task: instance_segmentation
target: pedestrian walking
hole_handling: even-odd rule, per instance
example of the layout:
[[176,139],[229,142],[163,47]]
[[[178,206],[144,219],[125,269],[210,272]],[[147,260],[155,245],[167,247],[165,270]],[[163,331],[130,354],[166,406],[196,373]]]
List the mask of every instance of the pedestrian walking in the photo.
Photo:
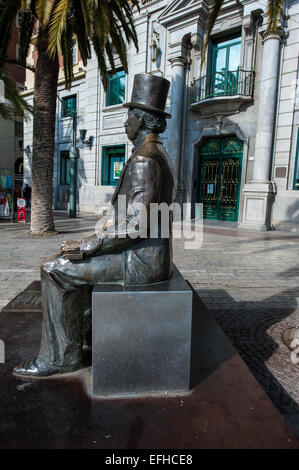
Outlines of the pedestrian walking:
[[31,188],[27,183],[23,191],[23,197],[25,198],[26,202],[26,208],[29,208],[31,203]]

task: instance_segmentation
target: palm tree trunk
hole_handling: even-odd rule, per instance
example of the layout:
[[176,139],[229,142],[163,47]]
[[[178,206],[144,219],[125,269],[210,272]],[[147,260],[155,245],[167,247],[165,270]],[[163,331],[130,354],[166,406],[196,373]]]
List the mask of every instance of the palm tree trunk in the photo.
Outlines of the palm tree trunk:
[[40,27],[37,46],[38,51],[38,55],[36,67],[34,101],[33,130],[32,180],[31,230],[31,233],[38,234],[55,233],[55,228],[53,214],[53,174],[55,142],[56,103],[59,67],[58,58],[52,59],[47,55],[48,37],[48,32],[46,28]]

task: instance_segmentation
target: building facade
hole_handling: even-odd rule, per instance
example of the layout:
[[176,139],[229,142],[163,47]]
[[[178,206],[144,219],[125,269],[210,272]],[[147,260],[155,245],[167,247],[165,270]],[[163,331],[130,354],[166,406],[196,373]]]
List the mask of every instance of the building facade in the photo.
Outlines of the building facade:
[[[117,75],[110,75],[108,90],[104,91],[99,74],[95,54],[84,68],[75,47],[74,52],[75,79],[71,91],[66,91],[62,71],[58,89],[54,189],[54,207],[67,210],[69,193],[69,156],[72,134],[72,114],[74,110],[78,113],[78,146],[80,153],[78,168],[78,207],[80,211],[95,212],[104,204],[110,201],[124,163],[131,151],[131,143],[127,140],[123,125],[126,118],[126,111],[121,104],[130,99],[134,75],[141,72],[156,74],[166,78],[172,83],[166,108],[172,115],[166,131],[161,137],[174,165],[178,182],[177,201],[203,204],[203,218],[234,222],[246,227],[264,230],[273,228],[299,231],[299,149],[298,138],[299,116],[298,67],[299,39],[299,0],[287,0],[279,24],[278,33],[267,35],[266,2],[249,0],[226,0],[213,31],[204,64],[201,58],[209,2],[197,0],[182,1],[146,0],[141,2],[140,12],[135,14],[135,23],[139,41],[138,54],[132,44],[127,44],[129,72],[126,76],[119,64]],[[32,123],[25,125],[24,146],[32,146]],[[30,154],[25,156],[25,180],[30,184],[31,160]],[[26,95],[29,102],[33,99],[33,79],[28,74]],[[81,143],[79,130],[90,145]]]
[[[21,190],[23,183],[23,121],[22,117],[15,114],[13,120],[6,120],[0,117],[0,217],[6,216],[11,217],[13,212],[12,201],[12,193],[16,188],[16,195],[21,196]],[[17,17],[12,26],[11,39],[8,48],[8,57],[13,60],[17,60],[19,53],[19,22]],[[25,73],[25,68],[12,64],[6,64],[6,67],[18,91],[24,91]],[[11,104],[6,100],[6,107]]]

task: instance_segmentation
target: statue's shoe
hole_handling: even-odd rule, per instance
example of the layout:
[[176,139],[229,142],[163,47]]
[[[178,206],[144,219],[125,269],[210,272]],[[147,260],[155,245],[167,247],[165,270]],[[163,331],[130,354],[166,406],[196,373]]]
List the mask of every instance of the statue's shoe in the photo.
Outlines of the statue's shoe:
[[78,368],[70,370],[65,370],[50,368],[46,366],[37,360],[35,361],[27,361],[21,365],[14,367],[13,374],[17,376],[38,378],[41,377],[47,377],[56,374],[61,374],[67,372],[72,372]]

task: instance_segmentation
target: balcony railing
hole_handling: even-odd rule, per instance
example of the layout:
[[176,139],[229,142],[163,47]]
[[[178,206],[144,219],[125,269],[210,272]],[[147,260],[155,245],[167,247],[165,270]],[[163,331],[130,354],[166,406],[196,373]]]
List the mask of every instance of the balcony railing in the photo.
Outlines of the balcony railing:
[[254,72],[239,69],[235,71],[222,71],[207,75],[194,81],[192,87],[192,91],[191,102],[193,103],[217,97],[223,97],[240,95],[249,97],[253,97],[254,85]]

